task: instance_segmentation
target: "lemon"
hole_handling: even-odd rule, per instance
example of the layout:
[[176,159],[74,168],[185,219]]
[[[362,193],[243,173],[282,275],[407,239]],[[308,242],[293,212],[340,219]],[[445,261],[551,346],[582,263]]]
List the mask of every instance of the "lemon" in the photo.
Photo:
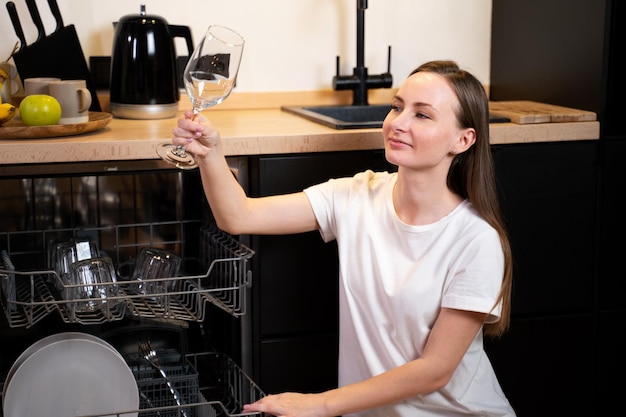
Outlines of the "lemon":
[[28,126],[37,126],[54,125],[58,124],[62,114],[60,103],[53,97],[49,95],[39,94],[27,96],[22,100],[19,107],[20,113],[20,117],[23,123]]

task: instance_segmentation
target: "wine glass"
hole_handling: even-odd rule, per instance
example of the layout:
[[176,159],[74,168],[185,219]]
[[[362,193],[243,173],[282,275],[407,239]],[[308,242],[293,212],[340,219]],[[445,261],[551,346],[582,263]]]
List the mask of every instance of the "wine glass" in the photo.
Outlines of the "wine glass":
[[[198,114],[203,110],[221,103],[228,97],[234,87],[245,41],[238,33],[226,27],[218,25],[211,25],[189,59],[184,71],[184,83],[187,94],[192,104],[194,116]],[[194,156],[183,147],[167,143],[157,145],[157,153],[164,160],[182,169],[191,169],[198,166]]]

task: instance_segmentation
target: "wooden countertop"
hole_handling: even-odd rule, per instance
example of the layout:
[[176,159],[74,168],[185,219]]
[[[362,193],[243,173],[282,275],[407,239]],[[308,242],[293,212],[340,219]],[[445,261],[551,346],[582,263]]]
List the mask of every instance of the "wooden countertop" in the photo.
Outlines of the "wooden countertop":
[[[378,149],[382,149],[381,129],[336,130],[282,111],[277,107],[252,109],[221,107],[206,110],[203,114],[221,131],[227,156],[236,156]],[[157,159],[155,148],[159,143],[169,142],[176,118],[156,120],[130,120],[113,118],[106,128],[98,131],[70,137],[31,139],[0,139],[0,165],[92,161]],[[594,140],[599,138],[599,123],[595,121],[519,125],[512,123],[491,124],[491,143],[498,144],[564,141],[575,140]],[[188,108],[181,100],[181,108]]]

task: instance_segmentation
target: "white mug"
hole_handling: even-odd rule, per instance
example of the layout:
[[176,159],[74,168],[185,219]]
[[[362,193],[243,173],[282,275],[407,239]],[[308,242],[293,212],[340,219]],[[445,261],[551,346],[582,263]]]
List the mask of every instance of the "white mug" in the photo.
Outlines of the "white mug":
[[57,81],[52,81],[48,84],[49,88],[49,94],[57,99],[61,107],[62,113],[61,118],[58,123],[61,125],[84,123],[89,121],[89,108],[92,104],[90,91],[86,87],[86,80],[59,80]]
[[60,78],[48,77],[35,77],[33,78],[28,78],[24,80],[24,90],[25,96],[32,95],[37,95],[41,94],[50,95],[49,88],[49,84],[54,81],[60,81]]

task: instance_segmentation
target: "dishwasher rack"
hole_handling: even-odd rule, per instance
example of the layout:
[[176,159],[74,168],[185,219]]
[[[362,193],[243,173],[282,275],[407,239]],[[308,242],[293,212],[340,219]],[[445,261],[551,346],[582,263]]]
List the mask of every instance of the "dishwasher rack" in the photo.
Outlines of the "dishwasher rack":
[[[211,352],[188,354],[182,364],[177,359],[177,352],[171,352],[169,362],[166,351],[159,357],[165,360],[160,362],[165,366],[171,382],[181,395],[185,404],[179,406],[175,404],[173,397],[162,377],[152,368],[139,361],[129,361],[129,365],[137,381],[140,394],[140,407],[137,417],[177,417],[181,415],[192,417],[233,416],[241,413],[243,405],[254,402],[265,396],[264,392],[247,376],[231,358],[220,353]],[[257,416],[261,413],[250,413]]]
[[[96,324],[120,320],[129,314],[137,317],[160,318],[188,321],[203,321],[206,306],[212,304],[235,316],[246,314],[246,291],[251,285],[250,259],[255,252],[212,224],[207,225],[197,220],[130,224],[100,227],[8,232],[0,233],[0,248],[5,250],[13,266],[0,261],[0,299],[9,326],[29,328],[51,313],[57,312],[65,323]],[[117,270],[132,265],[133,257],[144,247],[165,247],[180,255],[183,260],[180,276],[152,281],[170,281],[174,284],[158,295],[135,293],[130,288],[139,281],[117,279],[118,283],[106,283],[116,287],[117,295],[107,297],[99,308],[86,312],[76,307],[81,303],[89,300],[77,298],[63,299],[59,294],[71,291],[58,291],[74,287],[64,283],[56,272],[46,265],[47,249],[51,242],[60,237],[88,237],[97,243],[102,254],[111,257]]]
[[[175,405],[172,395],[162,377],[151,368],[131,361],[129,366],[137,382],[140,399],[139,410],[123,410],[105,417],[177,417],[185,415],[189,417],[232,417],[246,415],[264,416],[264,413],[250,413],[242,414],[243,405],[257,401],[266,395],[252,379],[228,356],[217,352],[187,353],[184,363],[173,359],[169,364],[166,353],[163,358],[166,370],[172,384],[179,392],[184,401],[182,405]],[[2,399],[2,384],[0,384],[0,404]],[[0,417],[4,415],[0,407]],[[103,417],[101,416],[80,416],[84,417]]]

